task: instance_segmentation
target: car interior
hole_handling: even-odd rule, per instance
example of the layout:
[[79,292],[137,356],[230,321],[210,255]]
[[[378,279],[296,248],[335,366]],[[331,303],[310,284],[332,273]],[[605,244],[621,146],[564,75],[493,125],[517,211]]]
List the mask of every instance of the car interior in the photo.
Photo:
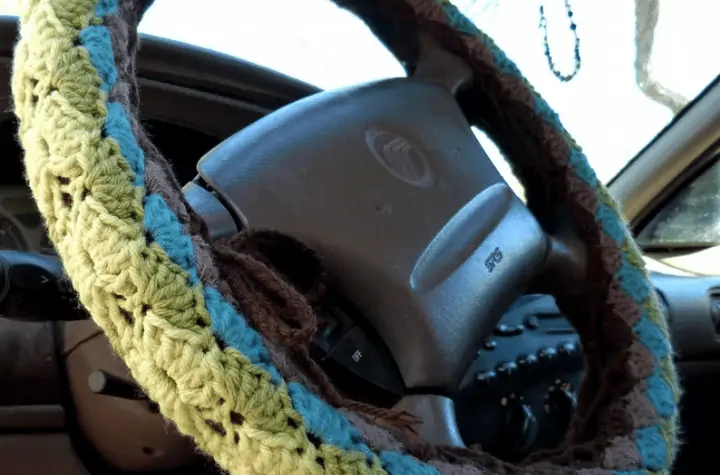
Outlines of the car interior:
[[[19,268],[30,299],[0,299],[0,358],[0,472],[17,475],[51,472],[59,475],[132,474],[174,475],[217,472],[213,464],[159,414],[156,406],[143,395],[97,325],[80,311],[55,296],[63,275],[26,181],[9,88],[13,50],[18,34],[17,18],[0,18],[0,100],[0,149],[3,155],[0,177],[0,257]],[[714,462],[712,429],[720,424],[720,410],[715,403],[720,397],[720,279],[713,265],[720,240],[720,81],[714,81],[608,184],[642,249],[669,325],[683,390],[680,413],[682,442],[673,473],[679,475],[699,473]],[[535,290],[514,301],[481,345],[452,398],[440,398],[423,412],[439,421],[439,430],[427,437],[451,445],[479,446],[501,459],[516,462],[537,451],[559,446],[569,427],[584,369],[583,348],[574,327],[564,318],[552,297]],[[202,210],[212,237],[229,236],[247,224],[230,215],[213,189],[230,184],[212,183],[196,159],[217,148],[227,138],[273,112],[321,92],[319,88],[238,58],[153,36],[144,35],[138,61],[141,118],[155,145],[170,162],[190,205],[215,207]],[[387,345],[357,309],[348,304],[337,308],[312,341],[313,355],[340,388],[382,407],[392,407],[408,393]],[[245,191],[244,199],[252,201],[253,191]]]

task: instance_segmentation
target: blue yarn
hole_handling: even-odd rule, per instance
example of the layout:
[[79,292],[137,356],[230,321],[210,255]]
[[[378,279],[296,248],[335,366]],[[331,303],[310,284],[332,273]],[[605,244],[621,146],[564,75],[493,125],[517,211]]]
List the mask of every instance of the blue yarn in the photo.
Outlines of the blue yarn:
[[168,206],[159,194],[148,194],[145,199],[144,206],[145,216],[144,225],[154,242],[158,243],[173,262],[188,272],[190,285],[196,286],[199,282],[199,276],[195,266],[195,256],[191,238],[183,233],[183,226],[179,221],[177,217]]
[[652,403],[660,417],[666,419],[675,415],[677,409],[674,401],[675,397],[672,389],[663,379],[660,375],[660,368],[657,368],[655,372],[647,381],[648,386],[645,394]]
[[569,159],[569,163],[575,170],[578,176],[591,186],[594,188],[600,183],[594,171],[591,167],[584,153],[574,148],[571,151]]
[[499,48],[488,38],[486,42],[490,45],[493,58],[493,64],[505,74],[517,77],[523,77],[519,69],[515,63]]
[[672,417],[677,411],[673,389],[664,381],[660,374],[661,370],[658,360],[666,358],[671,356],[671,351],[670,344],[659,326],[650,320],[647,309],[643,307],[640,319],[633,328],[640,340],[650,351],[656,359],[654,373],[647,380],[647,388],[644,395],[649,399],[656,411],[659,417],[666,419]]
[[514,62],[486,35],[452,3],[442,1],[445,13],[451,26],[457,30],[463,33],[476,38],[485,45],[490,48],[495,66],[506,74],[522,78],[522,74]]
[[[358,430],[338,411],[297,383],[289,383],[288,390],[293,407],[301,416],[307,429],[320,438],[323,443],[330,444],[345,450],[358,451],[370,457],[374,454],[367,445],[363,443]],[[203,286],[206,308],[210,316],[213,330],[224,342],[244,355],[255,365],[268,371],[272,381],[283,382],[279,372],[271,363],[270,354],[264,346],[260,335],[248,325],[246,320],[225,300],[217,289]],[[200,283],[196,267],[192,240],[184,231],[182,225],[159,194],[148,194],[144,200],[145,226],[152,238],[166,253],[172,261],[188,273],[191,283]],[[121,153],[133,170],[144,180],[144,175],[137,172],[144,169],[144,155],[130,126],[127,112],[121,104],[107,103],[108,115],[105,125],[106,134],[119,144]],[[97,37],[110,39],[109,31],[103,26],[91,26],[80,32],[81,43],[87,48],[94,48],[89,59],[100,75],[102,70],[108,79],[106,86],[115,82],[117,77],[111,41],[97,41]],[[423,475],[438,475],[434,469],[413,458],[399,453],[385,452],[383,456],[387,459],[389,468],[395,465],[404,473]],[[117,12],[117,0],[102,0],[96,9],[100,16]],[[83,38],[91,42],[86,45]]]
[[452,27],[461,32],[470,36],[481,37],[485,36],[472,21],[467,18],[455,5],[450,2],[442,2],[446,14],[449,22]]
[[[600,184],[599,180],[595,172],[591,166],[585,154],[577,147],[571,145],[570,150],[569,163],[574,169],[579,177],[594,189]],[[541,117],[547,123],[551,125],[558,130],[565,130],[559,116],[542,97],[536,94],[535,103],[535,107]],[[625,232],[624,227],[620,225],[621,231],[611,233],[619,243],[624,238]],[[615,214],[612,210],[604,209],[602,212],[604,217],[609,211],[613,218],[607,220],[608,224],[611,222],[617,222]],[[604,222],[602,218],[600,221]]]
[[101,18],[113,14],[119,14],[119,6],[117,0],[99,0],[96,6],[95,11],[95,15]]
[[641,270],[631,264],[624,254],[621,259],[621,263],[620,268],[616,274],[623,290],[635,300],[641,308],[647,299],[651,297],[652,291],[645,278]]
[[79,37],[80,42],[87,50],[91,61],[97,72],[101,80],[101,89],[107,94],[117,81],[118,75],[114,62],[114,57],[105,53],[108,49],[112,52],[112,42],[109,31],[103,26],[88,26],[80,32]]
[[600,202],[596,211],[596,218],[602,225],[606,234],[611,238],[620,246],[626,238],[626,231],[622,222],[618,220],[615,211],[603,203]]
[[313,434],[322,438],[324,442],[348,450],[361,451],[371,458],[373,453],[366,444],[362,442],[361,433],[342,414],[317,397],[300,384],[292,381],[287,387],[296,410],[302,414],[306,429]]
[[214,333],[220,337],[224,343],[240,352],[247,357],[250,362],[269,373],[271,381],[276,385],[282,384],[282,378],[278,371],[271,363],[271,356],[269,352],[264,346],[260,335],[255,330],[248,326],[246,320],[238,314],[236,310],[222,296],[219,291],[211,287],[204,287],[205,304],[211,317],[211,324]]
[[123,105],[115,102],[108,102],[106,106],[107,108],[107,114],[104,125],[104,129],[107,136],[113,138],[118,144],[121,153],[128,163],[135,175],[133,181],[134,185],[140,187],[144,186],[144,177],[145,169],[144,162],[145,158],[142,150],[135,139],[130,121]]
[[646,309],[641,310],[641,318],[635,325],[633,329],[638,336],[640,340],[653,354],[657,359],[663,359],[671,356],[671,348],[666,336],[659,326],[652,322],[649,318]]
[[[541,118],[547,123],[557,130],[561,131],[565,130],[563,126],[558,113],[550,107],[550,105],[537,93],[534,102],[535,108]],[[576,151],[582,153],[581,151],[571,147],[571,157],[573,152]]]
[[642,429],[638,429],[635,434],[635,441],[639,451],[642,461],[642,467],[651,470],[659,471],[667,467],[667,456],[668,452],[666,443],[658,426],[652,426]]

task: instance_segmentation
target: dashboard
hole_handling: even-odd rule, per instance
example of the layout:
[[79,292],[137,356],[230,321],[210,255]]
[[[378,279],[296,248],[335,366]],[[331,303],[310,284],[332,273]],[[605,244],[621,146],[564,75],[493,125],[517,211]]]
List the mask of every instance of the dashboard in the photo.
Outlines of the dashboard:
[[[507,461],[520,461],[532,452],[543,449],[553,449],[562,443],[574,413],[578,389],[584,374],[584,358],[581,343],[571,324],[560,313],[551,296],[537,294],[521,297],[507,310],[477,354],[461,381],[458,390],[451,395],[454,405],[454,413],[446,425],[453,428],[455,424],[464,445],[480,445],[487,451]],[[350,311],[347,302],[336,302],[325,308],[323,322],[313,342],[313,354],[341,389],[368,402],[390,407],[406,394],[390,354],[373,330],[363,323],[362,316]],[[452,434],[438,433],[430,437],[453,441]],[[364,362],[353,362],[352,357],[357,350],[362,353]]]
[[583,376],[584,358],[578,335],[570,324],[560,313],[551,297],[542,295],[528,295],[519,299],[503,317],[488,340],[484,344],[461,384],[460,394],[455,401],[460,432],[467,443],[478,444],[506,461],[519,461],[535,450],[556,448],[562,441],[569,428],[576,404],[577,392]]

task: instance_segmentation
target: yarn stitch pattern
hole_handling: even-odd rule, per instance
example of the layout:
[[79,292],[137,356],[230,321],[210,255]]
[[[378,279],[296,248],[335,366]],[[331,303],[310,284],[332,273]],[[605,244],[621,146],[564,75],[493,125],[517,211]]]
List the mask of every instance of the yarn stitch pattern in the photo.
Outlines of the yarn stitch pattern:
[[[81,301],[129,367],[134,378],[182,433],[189,435],[229,473],[288,474],[444,474],[435,465],[402,452],[373,449],[346,417],[300,384],[285,382],[261,337],[234,308],[221,290],[205,282],[196,265],[197,240],[188,233],[175,203],[152,184],[158,165],[147,160],[125,79],[132,73],[130,44],[138,19],[130,0],[31,0],[23,6],[20,41],[16,47],[12,86],[29,183],[48,230]],[[613,201],[554,112],[530,86],[512,61],[447,0],[336,1],[359,15],[406,65],[414,62],[412,44],[392,29],[427,33],[468,62],[484,81],[482,92],[494,92],[515,113],[521,131],[537,146],[540,164],[513,163],[528,192],[530,207],[539,206],[537,196],[551,192],[568,201],[582,237],[591,250],[591,267],[607,286],[587,300],[598,307],[558,298],[583,336],[583,319],[602,319],[628,331],[622,335],[623,346],[606,350],[610,361],[638,382],[607,407],[604,423],[619,411],[633,430],[607,428],[598,465],[575,467],[560,462],[571,450],[518,467],[504,466],[508,473],[668,474],[677,449],[677,402],[680,395],[665,321],[637,249]],[[551,175],[552,191],[528,178]],[[583,443],[582,425],[576,420],[574,438]],[[607,363],[587,370],[599,374],[612,365]],[[480,473],[481,467],[468,467],[463,473]],[[587,380],[584,394],[591,393],[592,377]]]

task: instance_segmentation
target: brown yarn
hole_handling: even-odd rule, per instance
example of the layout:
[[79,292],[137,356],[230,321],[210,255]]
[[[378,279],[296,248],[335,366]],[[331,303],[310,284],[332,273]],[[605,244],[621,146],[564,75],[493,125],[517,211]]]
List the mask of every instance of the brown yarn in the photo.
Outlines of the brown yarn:
[[214,243],[218,267],[238,305],[256,329],[266,337],[289,349],[299,364],[310,376],[318,386],[324,398],[332,405],[360,413],[379,425],[399,430],[414,438],[415,434],[413,426],[421,422],[418,418],[404,411],[377,407],[347,398],[341,394],[321,367],[310,355],[310,344],[318,328],[319,317],[312,305],[319,306],[327,291],[327,271],[314,251],[295,239],[274,231],[247,231]]
[[[213,242],[217,266],[239,308],[261,334],[289,350],[296,363],[317,385],[322,397],[332,405],[360,414],[373,423],[390,431],[401,441],[406,451],[421,460],[436,460],[488,469],[498,474],[519,473],[523,471],[520,467],[502,461],[482,451],[480,447],[463,448],[434,445],[420,438],[414,428],[423,421],[408,412],[378,407],[351,399],[340,393],[326,373],[310,355],[310,345],[322,319],[319,309],[328,290],[328,272],[315,251],[292,237],[270,230],[250,230]],[[558,474],[578,460],[596,460],[600,451],[597,440],[567,449],[563,447],[550,451],[542,451],[542,457],[531,457],[528,461],[551,459],[556,465],[548,473],[538,466],[533,473],[547,473]]]

